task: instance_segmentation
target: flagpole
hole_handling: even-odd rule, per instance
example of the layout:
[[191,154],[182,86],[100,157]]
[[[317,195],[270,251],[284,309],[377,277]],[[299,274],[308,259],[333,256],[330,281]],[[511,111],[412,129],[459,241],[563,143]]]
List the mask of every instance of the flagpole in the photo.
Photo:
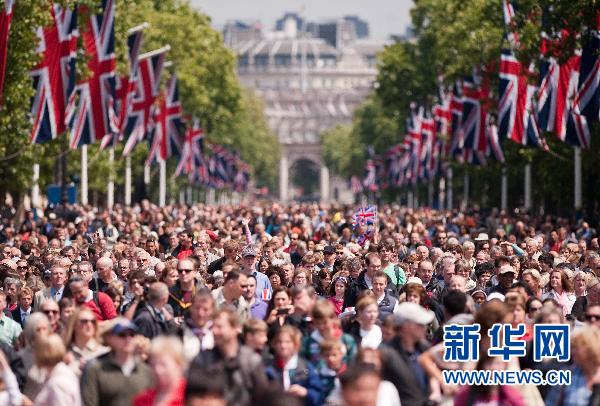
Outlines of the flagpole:
[[143,178],[145,189],[145,197],[150,200],[150,166],[146,165],[144,165],[144,169]]
[[465,172],[463,178],[463,210],[467,209],[469,203],[470,181],[468,170],[469,169],[465,168]]
[[159,159],[159,206],[163,208],[166,204],[166,160],[162,159]]
[[40,167],[38,163],[33,164],[32,190],[31,193],[31,203],[32,209],[40,207],[39,194],[40,196],[39,189],[39,177]]
[[449,167],[447,173],[447,207],[448,211],[453,209],[453,171],[452,167]]
[[574,149],[574,206],[576,211],[581,210],[582,206],[582,171],[581,148],[576,146]]
[[88,203],[88,145],[82,145],[81,150],[81,205],[87,205]]
[[107,189],[107,209],[112,210],[114,203],[114,178],[113,174],[114,164],[114,147],[111,146],[109,150],[109,170],[110,170]]
[[125,178],[125,186],[124,184],[125,191],[124,202],[126,206],[131,206],[131,196],[132,192],[131,187],[131,158],[129,155],[126,157]]
[[502,166],[501,187],[501,210],[506,211],[507,209],[507,203],[508,183],[506,166]]
[[526,210],[530,210],[532,205],[531,200],[531,163],[527,163],[525,166],[524,171],[524,207]]
[[439,178],[439,184],[438,203],[438,207],[439,211],[444,210],[445,196],[445,180],[443,176]]

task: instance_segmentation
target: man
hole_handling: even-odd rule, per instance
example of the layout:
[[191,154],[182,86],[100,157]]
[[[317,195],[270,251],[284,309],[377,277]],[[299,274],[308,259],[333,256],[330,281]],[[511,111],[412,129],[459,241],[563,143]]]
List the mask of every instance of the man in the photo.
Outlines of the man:
[[95,278],[90,282],[89,286],[93,291],[100,292],[105,292],[109,286],[112,281],[116,280],[116,277],[113,272],[113,262],[110,258],[102,257],[97,260],[96,265],[97,278]]
[[573,305],[572,309],[571,314],[575,317],[580,321],[584,321],[587,310],[590,306],[600,305],[600,279],[593,277],[588,281],[587,287],[587,295],[578,297]]
[[51,266],[51,273],[50,286],[44,289],[37,292],[34,297],[34,311],[39,309],[42,302],[47,299],[52,299],[58,302],[63,297],[65,286],[67,279],[67,273],[66,269],[58,265]]
[[405,302],[399,305],[396,314],[397,335],[387,344],[381,347],[383,364],[382,369],[382,379],[392,382],[398,390],[403,405],[425,405],[429,396],[429,387],[427,374],[416,359],[428,348],[425,339],[427,327],[434,319],[434,313],[414,303]]
[[191,231],[185,230],[178,234],[179,246],[178,244],[170,255],[180,260],[186,258],[191,255],[192,255],[193,251],[193,246],[192,248],[193,240],[193,235]]
[[6,293],[0,290],[0,342],[6,343],[6,344],[11,346],[15,346],[16,342],[22,331],[21,325],[17,322],[8,317],[4,312],[7,306]]
[[374,275],[372,283],[372,291],[377,301],[379,312],[378,319],[382,321],[389,315],[394,313],[397,307],[398,302],[396,298],[391,295],[387,289],[388,276],[382,271],[377,271]]
[[[307,246],[305,242],[303,241],[297,241],[295,245],[295,247],[294,251],[290,252],[290,260],[294,267],[299,265],[301,263],[302,257],[306,254],[307,250]],[[296,238],[297,240],[297,234],[295,234]]]
[[242,295],[247,283],[247,276],[237,270],[233,270],[228,273],[223,286],[212,291],[212,293],[217,309],[229,308],[235,311],[242,323],[248,319],[249,313],[248,304]]
[[527,237],[525,240],[525,253],[526,251],[528,257],[537,261],[539,257],[542,253],[539,249],[538,242],[535,238]]
[[440,304],[445,293],[449,290],[448,287],[452,278],[455,274],[455,258],[452,256],[445,256],[438,262],[437,267],[437,272],[443,276],[443,280],[439,281],[438,279],[438,285],[431,296]]
[[174,313],[172,314],[176,317],[180,317],[183,316],[185,311],[190,307],[192,299],[199,287],[196,277],[197,272],[196,269],[195,264],[191,259],[187,259],[178,260],[177,269],[179,274],[179,278],[176,284],[170,288],[169,301]]
[[331,274],[333,274],[333,269],[337,256],[337,252],[335,247],[331,245],[328,245],[323,248],[324,261],[316,266],[321,269],[326,269]]
[[17,296],[18,301],[18,305],[12,312],[12,317],[14,321],[18,322],[21,326],[23,328],[27,319],[31,313],[32,309],[33,292],[29,287],[25,286],[19,292]]
[[596,327],[600,327],[600,305],[598,304],[594,304],[588,306],[585,312],[585,320],[588,324]]
[[188,363],[197,356],[200,351],[214,348],[214,337],[212,331],[212,322],[211,318],[215,308],[215,302],[209,290],[201,290],[193,297],[191,305],[188,312],[188,316],[183,323],[179,334],[182,338],[184,349],[184,354]]
[[422,282],[423,286],[427,292],[434,292],[437,287],[439,283],[438,279],[433,277],[434,269],[432,262],[429,260],[424,260],[419,263],[417,271],[417,275]]
[[242,251],[241,267],[244,274],[248,276],[252,275],[256,278],[257,284],[255,296],[259,299],[266,301],[270,300],[272,292],[271,284],[268,277],[264,274],[257,271],[257,262],[256,260],[257,256],[256,252],[252,246],[248,245]]
[[249,306],[250,318],[261,320],[265,320],[268,304],[264,301],[256,298],[255,291],[256,293],[256,277],[253,275],[248,276],[248,277],[242,294]]
[[435,246],[443,249],[448,239],[447,237],[447,233],[444,231],[438,231],[438,232],[436,235],[435,242]]
[[395,246],[392,239],[385,241],[380,245],[378,250],[381,261],[381,268],[388,276],[393,282],[397,289],[398,289],[406,283],[406,277],[403,269],[398,265],[393,262],[393,258],[395,255]]
[[71,278],[70,284],[69,284],[74,301],[79,305],[87,307],[94,313],[98,321],[105,321],[117,317],[117,313],[111,298],[106,294],[102,292],[95,292],[91,290],[82,278],[78,277]]
[[203,377],[218,376],[221,381],[230,383],[225,387],[225,399],[228,405],[250,405],[254,394],[258,393],[267,388],[268,383],[261,357],[248,347],[240,345],[238,337],[241,326],[236,313],[229,309],[221,309],[216,312],[213,318],[213,330],[215,345],[214,349],[201,351],[191,364],[188,372],[189,376]]
[[127,258],[121,258],[117,263],[117,277],[124,285],[125,286],[127,285],[128,275],[131,270],[131,261]]
[[[361,292],[368,289],[372,289],[372,283],[375,273],[381,269],[381,259],[377,253],[371,253],[366,256],[366,261],[367,269],[361,272],[357,279],[351,283],[346,292],[344,300],[344,308],[355,306],[358,297]],[[387,275],[388,281],[388,285],[393,285]]]
[[[309,336],[313,329],[311,316],[312,310],[317,299],[317,296],[315,290],[312,286],[293,286],[290,292],[294,306],[294,312],[286,316],[284,320],[284,325],[291,325],[299,329],[304,337]],[[274,323],[271,327],[270,335],[274,335],[280,326],[279,323]]]
[[381,378],[376,368],[371,363],[355,363],[343,372],[339,378],[342,388],[343,405],[348,406],[355,406],[374,405],[379,404],[380,399],[387,404],[399,404],[398,395],[396,393],[396,399],[390,399],[386,396],[385,401],[381,395],[385,392],[380,390]]
[[143,362],[136,360],[134,354],[135,348],[134,337],[136,333],[136,325],[121,316],[111,321],[108,329],[104,336],[104,343],[111,347],[111,352],[98,358],[92,359],[86,363],[81,379],[81,392],[83,406],[98,406],[105,405],[120,406],[131,405],[133,396],[153,385],[153,376],[150,366]]
[[144,304],[138,308],[133,321],[137,327],[139,333],[150,339],[160,335],[169,334],[175,331],[176,327],[173,317],[166,308],[169,297],[169,291],[167,285],[161,282],[154,282],[149,286]]
[[489,295],[495,292],[505,295],[512,286],[514,282],[514,280],[516,273],[513,267],[509,265],[502,265],[499,270],[498,277],[499,281],[497,285],[490,287],[487,293]]
[[222,270],[223,265],[228,262],[235,262],[237,257],[238,251],[238,245],[236,241],[232,240],[228,240],[223,244],[224,256],[220,258],[213,261],[208,265],[207,272],[211,274],[218,270]]

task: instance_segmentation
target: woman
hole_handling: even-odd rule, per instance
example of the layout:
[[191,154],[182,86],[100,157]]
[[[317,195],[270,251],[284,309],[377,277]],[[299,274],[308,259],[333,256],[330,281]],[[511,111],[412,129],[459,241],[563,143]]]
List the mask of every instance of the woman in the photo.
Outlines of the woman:
[[152,341],[150,352],[150,365],[153,371],[155,386],[137,395],[131,403],[135,406],[157,405],[166,406],[174,406],[181,405],[185,403],[184,395],[186,384],[184,377],[185,366],[185,359],[183,355],[183,347],[181,341],[175,337],[159,336]]
[[18,305],[18,293],[22,285],[21,281],[15,278],[7,277],[4,281],[4,291],[6,294],[7,310],[12,312]]
[[541,300],[536,297],[531,297],[527,300],[525,308],[527,314],[526,319],[529,324],[533,324],[534,321],[543,305],[541,301]]
[[263,258],[262,258],[259,263],[259,272],[266,274],[267,271],[270,265],[267,259]]
[[67,328],[66,341],[68,352],[69,367],[79,376],[81,375],[84,365],[90,360],[109,352],[109,348],[104,346],[100,343],[97,319],[92,311],[85,307],[80,307],[75,311],[70,319]]
[[266,368],[267,377],[272,381],[278,383],[281,388],[287,392],[303,399],[306,405],[316,406],[321,404],[322,392],[322,385],[318,375],[313,366],[299,355],[301,340],[301,332],[294,327],[290,326],[283,326],[277,332],[274,337],[273,344],[275,359],[273,363]]
[[179,273],[178,275],[177,267],[169,264],[170,265],[167,265],[162,274],[160,280],[164,283],[170,288],[174,286],[177,282],[179,278]]
[[425,307],[428,297],[426,291],[421,284],[410,283],[405,286],[405,301],[415,303]]
[[112,286],[110,286],[103,292],[108,295],[112,301],[117,313],[120,313],[123,302],[123,296],[116,287]]
[[40,312],[34,312],[28,318],[21,337],[24,341],[22,348],[18,353],[23,362],[26,379],[26,383],[23,392],[29,399],[33,399],[38,394],[45,377],[43,373],[35,364],[35,355],[34,348],[40,339],[47,336],[51,331],[51,327],[50,322],[44,313]]
[[279,324],[277,325],[282,326],[287,315],[293,312],[292,299],[289,290],[284,287],[280,287],[273,290],[272,298],[269,302],[267,310],[268,317],[267,317],[266,321],[268,325]]
[[352,335],[360,348],[377,348],[382,341],[382,332],[380,327],[376,324],[378,319],[379,312],[376,300],[373,296],[365,296],[358,301],[355,307],[356,314],[356,318],[349,326],[348,333]]
[[[520,324],[525,324],[527,312],[526,311],[526,304],[522,295],[514,295],[506,296],[506,304],[507,304],[510,316],[508,317],[511,324],[515,328]],[[522,336],[522,339],[529,342],[532,338],[532,334],[531,327],[528,323],[526,325],[525,335]]]
[[574,291],[576,297],[587,296],[587,291],[586,289],[588,281],[588,274],[583,271],[577,271],[575,274],[573,279]]
[[600,383],[600,346],[597,345],[600,340],[600,330],[592,327],[587,327],[580,330],[576,330],[572,339],[571,352],[572,361],[574,362],[572,369],[571,384],[563,386],[553,386],[550,390],[545,400],[547,405],[596,405],[597,403],[591,401],[592,393],[592,387]]
[[343,276],[338,276],[335,280],[333,284],[331,284],[330,291],[330,297],[327,299],[334,304],[336,316],[338,316],[343,312],[344,296],[347,288],[348,282],[347,278]]
[[50,406],[59,405],[78,406],[82,405],[81,398],[79,380],[73,371],[62,361],[66,353],[66,348],[60,336],[56,334],[51,334],[50,336],[42,338],[36,343],[35,351],[36,365],[46,373],[46,378],[41,389],[35,398],[34,404],[40,406]]
[[314,285],[315,290],[318,295],[323,298],[327,298],[331,282],[331,278],[328,269],[320,269],[317,275],[317,279]]
[[527,284],[530,288],[532,292],[534,297],[539,298],[542,296],[542,290],[540,285],[541,277],[540,273],[535,269],[526,269],[522,274],[522,278],[523,282]]
[[564,317],[571,313],[571,310],[576,298],[574,294],[572,285],[566,274],[560,270],[556,269],[550,272],[549,278],[550,278],[548,291],[542,296],[542,300],[549,298],[556,300],[562,309]]
[[274,270],[271,270],[267,272],[267,278],[268,276],[270,282],[273,289],[275,289],[281,286],[281,278],[278,272]]

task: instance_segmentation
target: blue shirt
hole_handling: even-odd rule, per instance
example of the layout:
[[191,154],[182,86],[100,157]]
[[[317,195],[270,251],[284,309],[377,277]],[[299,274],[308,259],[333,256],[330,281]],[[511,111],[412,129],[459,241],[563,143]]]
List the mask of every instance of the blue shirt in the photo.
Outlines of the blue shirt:
[[272,289],[271,284],[267,276],[262,273],[257,271],[253,271],[252,274],[257,280],[257,284],[255,296],[257,300],[261,300],[266,301],[270,300],[272,293]]
[[252,305],[250,305],[250,310],[251,318],[260,320],[264,320],[266,316],[267,308],[268,307],[267,303],[261,300],[256,299]]

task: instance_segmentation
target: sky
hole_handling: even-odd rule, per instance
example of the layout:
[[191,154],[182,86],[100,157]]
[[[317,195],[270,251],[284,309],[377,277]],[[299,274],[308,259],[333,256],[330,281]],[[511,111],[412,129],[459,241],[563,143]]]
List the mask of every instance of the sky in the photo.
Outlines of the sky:
[[388,39],[391,34],[403,34],[410,21],[409,11],[412,4],[411,0],[190,0],[193,6],[211,17],[215,28],[220,29],[227,21],[238,19],[248,21],[254,21],[259,20],[267,31],[273,28],[276,20],[282,16],[287,11],[294,12],[300,12],[306,16],[308,20],[318,21],[322,19],[336,18],[354,14],[358,15],[369,23],[372,39],[383,40]]

